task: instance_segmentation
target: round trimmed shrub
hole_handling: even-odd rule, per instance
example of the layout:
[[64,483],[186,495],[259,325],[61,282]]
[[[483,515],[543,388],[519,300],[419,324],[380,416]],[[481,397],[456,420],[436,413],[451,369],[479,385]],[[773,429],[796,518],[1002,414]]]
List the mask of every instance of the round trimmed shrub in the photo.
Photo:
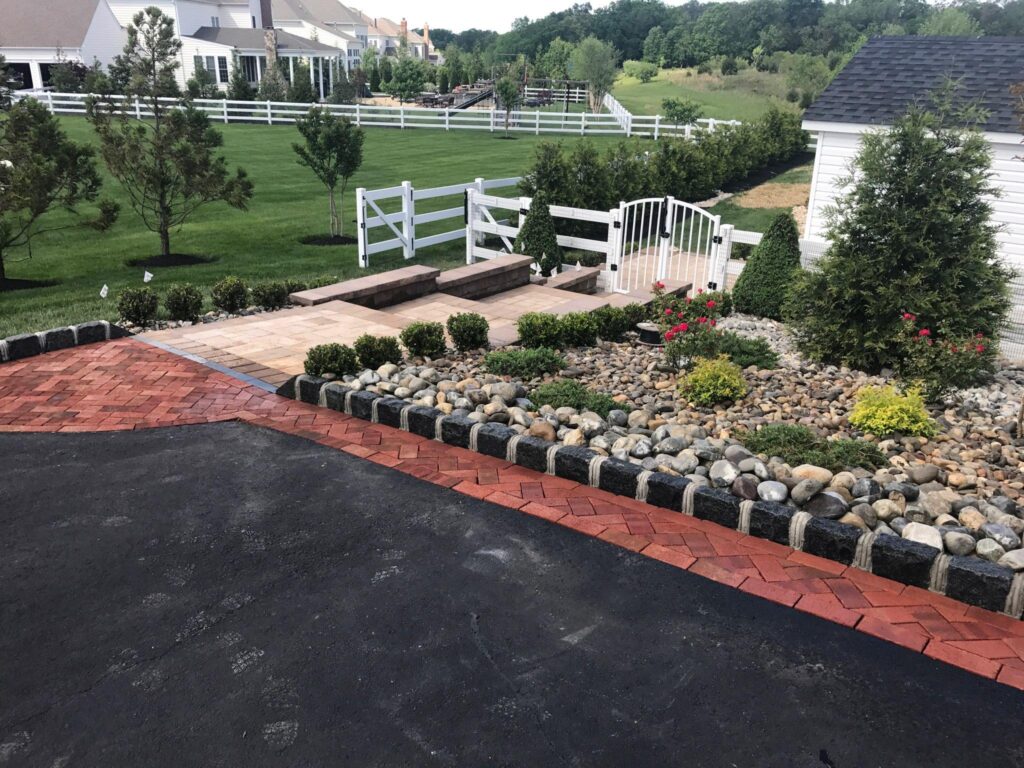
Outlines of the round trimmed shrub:
[[564,315],[561,319],[561,332],[563,344],[572,347],[583,347],[596,345],[599,328],[598,321],[586,312],[575,312]]
[[929,437],[935,434],[937,428],[928,414],[920,390],[910,389],[901,394],[891,386],[877,387],[872,386],[863,388],[857,393],[855,405],[849,416],[849,422],[859,430],[879,436],[898,434]]
[[488,335],[489,331],[489,323],[483,316],[475,313],[457,313],[449,317],[447,321],[447,327],[449,335],[456,349],[461,352],[478,349],[486,349],[489,345]]
[[155,320],[159,302],[157,294],[149,287],[141,288],[127,288],[123,290],[119,297],[117,306],[120,317],[131,324],[144,327]]
[[783,305],[787,294],[792,286],[795,274],[800,268],[800,254],[799,237],[796,223],[791,214],[782,212],[773,220],[762,240],[754,249],[739,277],[732,293],[732,299],[737,311],[777,320],[781,319]]
[[196,322],[201,314],[203,302],[203,295],[199,289],[190,284],[171,286],[164,297],[164,305],[171,320]]
[[634,330],[638,324],[649,320],[649,309],[644,305],[637,302],[632,302],[623,308],[626,315],[630,331]]
[[288,303],[289,290],[287,284],[282,281],[269,281],[255,284],[251,289],[252,299],[256,305],[268,310],[280,309]]
[[524,347],[531,348],[545,347],[550,348],[559,348],[562,344],[562,325],[558,316],[546,313],[533,312],[522,315],[517,322],[517,330],[520,342]]
[[369,334],[365,334],[356,339],[353,346],[362,368],[376,369],[387,363],[401,364],[402,358],[402,352],[397,338],[391,336],[377,337]]
[[740,368],[729,360],[725,355],[716,358],[698,360],[692,371],[681,382],[679,389],[681,397],[699,406],[710,406],[720,403],[739,400],[747,393],[747,387]]
[[444,333],[444,327],[441,323],[433,322],[414,322],[401,331],[401,340],[412,357],[442,358],[446,351],[446,343]]
[[597,335],[601,340],[616,342],[621,340],[634,326],[630,322],[629,316],[624,308],[607,306],[593,311],[590,316],[597,322],[598,328]]
[[338,377],[355,374],[358,370],[358,361],[355,351],[347,345],[334,343],[315,346],[308,351],[304,366],[306,374],[312,376],[322,376],[329,373]]
[[237,313],[248,306],[249,291],[246,283],[237,277],[230,276],[224,278],[213,286],[211,293],[214,306],[229,313]]
[[284,280],[289,295],[293,293],[304,291],[309,289],[309,285],[307,282],[299,280]]

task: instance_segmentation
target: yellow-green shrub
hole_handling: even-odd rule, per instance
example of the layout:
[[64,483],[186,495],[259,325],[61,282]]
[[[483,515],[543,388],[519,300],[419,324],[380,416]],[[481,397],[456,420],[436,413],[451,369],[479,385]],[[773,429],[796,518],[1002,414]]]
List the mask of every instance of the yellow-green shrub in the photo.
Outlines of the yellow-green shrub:
[[858,392],[855,406],[849,417],[850,424],[864,432],[882,436],[898,433],[906,435],[930,436],[935,434],[936,428],[926,410],[920,390],[913,388],[901,394],[891,386],[877,387],[864,387]]
[[723,355],[713,359],[699,359],[691,372],[683,378],[679,388],[680,396],[688,401],[700,406],[708,406],[727,401],[740,399],[747,393],[747,387],[740,368]]

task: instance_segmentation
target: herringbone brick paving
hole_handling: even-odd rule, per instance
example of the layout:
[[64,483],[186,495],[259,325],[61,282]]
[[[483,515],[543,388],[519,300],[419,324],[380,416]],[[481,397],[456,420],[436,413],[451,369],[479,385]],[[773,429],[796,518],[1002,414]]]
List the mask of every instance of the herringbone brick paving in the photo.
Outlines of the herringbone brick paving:
[[135,340],[127,339],[67,350],[0,366],[0,432],[59,432],[125,430],[240,420],[300,436],[478,498],[556,523],[769,600],[839,623],[1024,690],[1024,622],[1017,620],[709,523],[397,430],[278,397],[219,372]]

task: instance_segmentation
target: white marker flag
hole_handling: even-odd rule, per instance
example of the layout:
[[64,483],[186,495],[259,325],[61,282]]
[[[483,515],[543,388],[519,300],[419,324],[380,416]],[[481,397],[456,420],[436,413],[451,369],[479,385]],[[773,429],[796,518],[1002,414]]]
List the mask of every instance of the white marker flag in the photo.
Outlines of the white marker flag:
[[153,280],[154,275],[151,273],[145,270],[143,279],[144,283],[148,283]]
[[109,289],[108,285],[104,284],[99,293],[100,297],[106,299],[109,293]]

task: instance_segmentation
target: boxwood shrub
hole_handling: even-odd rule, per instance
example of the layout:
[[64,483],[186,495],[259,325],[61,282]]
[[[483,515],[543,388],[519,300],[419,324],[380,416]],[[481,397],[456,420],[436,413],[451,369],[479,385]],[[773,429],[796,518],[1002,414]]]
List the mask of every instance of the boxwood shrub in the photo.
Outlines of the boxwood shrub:
[[398,339],[391,336],[378,337],[368,334],[364,334],[355,340],[353,347],[362,368],[376,369],[387,363],[400,364],[403,358]]
[[230,276],[224,278],[213,286],[211,293],[214,306],[229,313],[237,313],[248,306],[249,291],[246,282],[236,277]]
[[489,323],[483,316],[476,313],[458,313],[450,316],[447,321],[447,330],[456,349],[461,352],[478,349],[486,349],[489,345],[488,337],[489,329]]
[[581,347],[592,346],[596,343],[599,329],[599,322],[588,312],[573,312],[565,315],[560,319],[562,344],[571,347]]
[[484,366],[488,372],[498,375],[506,375],[527,380],[540,377],[546,374],[553,374],[565,368],[566,362],[564,358],[554,350],[547,348],[534,348],[530,349],[493,351],[485,357]]
[[273,310],[283,308],[288,302],[289,291],[287,283],[280,281],[266,281],[254,285],[251,290],[252,299],[255,304],[267,310]]
[[337,377],[354,374],[358,371],[358,360],[355,351],[347,345],[334,343],[315,346],[308,351],[304,366],[306,374],[312,376],[322,376],[329,373]]
[[546,313],[532,312],[521,316],[516,324],[520,342],[524,347],[533,348],[559,348],[562,344],[562,324],[556,315]]
[[196,322],[201,314],[203,302],[203,295],[199,289],[190,284],[173,285],[169,288],[164,298],[164,304],[170,320]]
[[441,323],[433,322],[414,322],[401,331],[400,338],[411,356],[435,358],[442,357],[446,350],[446,343],[444,333],[444,327]]
[[156,318],[159,302],[157,294],[150,287],[127,288],[122,291],[119,297],[117,307],[120,317],[131,324],[144,327],[152,323]]

